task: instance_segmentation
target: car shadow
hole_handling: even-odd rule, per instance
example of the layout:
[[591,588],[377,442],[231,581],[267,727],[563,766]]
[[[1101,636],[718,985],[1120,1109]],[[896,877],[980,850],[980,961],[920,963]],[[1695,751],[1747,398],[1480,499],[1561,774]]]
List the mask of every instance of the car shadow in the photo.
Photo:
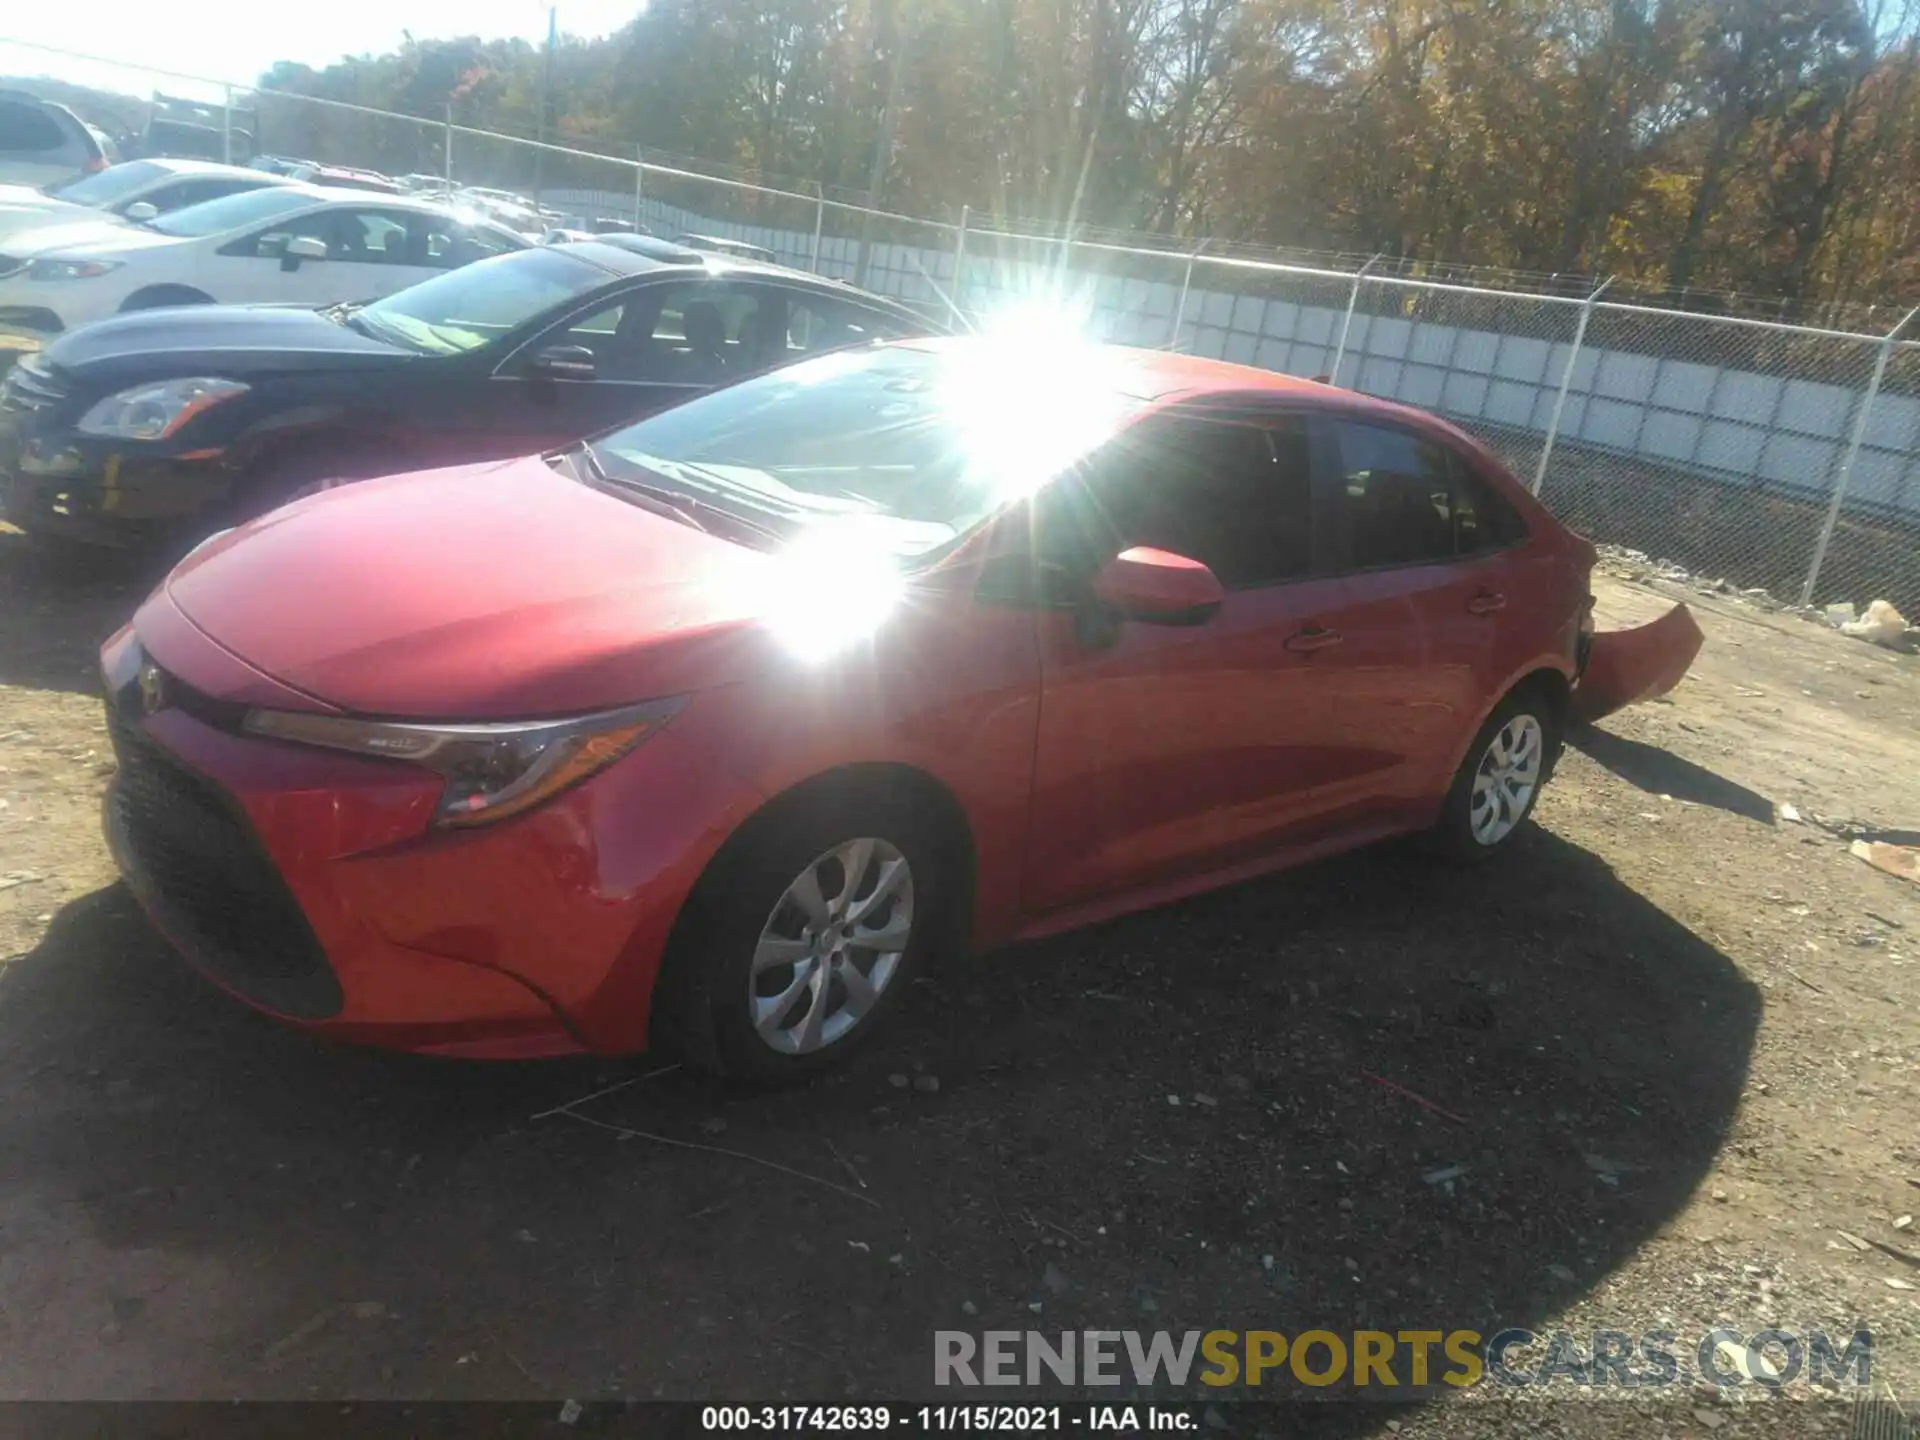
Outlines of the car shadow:
[[92,694],[100,691],[97,646],[129,619],[142,598],[163,577],[165,567],[150,557],[104,549],[73,547],[52,550],[17,530],[0,525],[0,684]]
[[[1493,867],[1452,871],[1389,846],[953,967],[915,983],[890,1038],[799,1091],[747,1096],[633,1064],[462,1065],[334,1048],[245,1012],[186,970],[117,887],[69,903],[38,948],[0,975],[0,1288],[20,1316],[0,1357],[0,1394],[213,1396],[961,1398],[931,1386],[935,1330],[1471,1328],[1537,1325],[1602,1281],[1686,1203],[1732,1123],[1761,1008],[1729,959],[1619,881],[1595,855],[1538,830]],[[1383,1406],[1323,1406],[1314,1434],[1367,1434],[1385,1425]]]
[[1775,806],[1770,799],[1709,769],[1665,749],[1590,726],[1574,728],[1566,742],[1614,774],[1643,791],[1711,807],[1767,825],[1775,822]]

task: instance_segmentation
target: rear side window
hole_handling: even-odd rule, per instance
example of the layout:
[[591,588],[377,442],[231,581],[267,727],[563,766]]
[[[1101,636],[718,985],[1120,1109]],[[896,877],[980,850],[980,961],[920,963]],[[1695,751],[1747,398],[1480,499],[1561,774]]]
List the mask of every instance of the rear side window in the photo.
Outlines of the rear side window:
[[61,126],[42,109],[13,101],[0,101],[0,151],[33,153],[60,150],[67,141]]
[[1428,437],[1389,427],[1343,422],[1336,426],[1342,466],[1338,498],[1348,545],[1348,566],[1356,570],[1443,562],[1493,549],[1522,538],[1524,531],[1518,516],[1449,446]]

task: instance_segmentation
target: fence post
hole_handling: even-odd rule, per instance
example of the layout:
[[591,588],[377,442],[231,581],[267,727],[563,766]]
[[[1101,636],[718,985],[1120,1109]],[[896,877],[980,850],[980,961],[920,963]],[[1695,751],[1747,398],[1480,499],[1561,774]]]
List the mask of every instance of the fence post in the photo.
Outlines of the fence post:
[[453,106],[450,100],[445,107],[443,158],[444,162],[444,176],[450,195],[453,187],[453,152],[454,142],[453,119]]
[[1377,253],[1354,276],[1334,360],[1328,375],[1329,383],[1337,386],[1339,382],[1339,373],[1347,346],[1360,288],[1365,278],[1381,257]]
[[963,320],[961,302],[966,256],[970,211],[970,206],[963,204],[956,241],[954,278],[949,301],[950,309],[956,322]]
[[233,87],[225,84],[222,123],[223,162],[229,165],[233,164],[231,123],[233,103]]
[[644,173],[644,147],[636,144],[636,162],[634,196],[635,209],[634,220],[636,233],[643,233]]
[[1541,490],[1568,399],[1575,368],[1596,302],[1613,281],[1609,276],[1583,303],[1541,453],[1530,488],[1532,494],[1538,496]]
[[1910,312],[1881,340],[1869,386],[1861,401],[1845,458],[1836,478],[1834,492],[1817,539],[1814,552],[1800,598],[1802,607],[1812,604],[1820,572],[1850,484],[1851,476],[1863,444],[1873,405],[1881,388],[1901,331],[1920,313],[1920,307]]
[[1204,240],[1189,254],[1167,344],[1169,349],[1177,351],[1194,268],[1208,242]]
[[825,204],[823,186],[816,182],[816,222],[814,230],[810,263],[811,272],[817,275],[820,271],[820,255],[824,222]]

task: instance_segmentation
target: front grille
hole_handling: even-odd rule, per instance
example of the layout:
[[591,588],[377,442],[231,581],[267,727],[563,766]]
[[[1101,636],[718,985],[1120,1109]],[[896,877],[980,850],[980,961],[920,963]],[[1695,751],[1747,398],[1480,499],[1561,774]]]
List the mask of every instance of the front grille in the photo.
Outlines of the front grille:
[[68,398],[71,386],[67,379],[40,358],[30,355],[14,365],[0,384],[0,410],[31,412],[47,409]]
[[119,767],[109,798],[108,819],[128,882],[164,930],[210,973],[243,996],[281,1014],[304,1019],[325,1019],[339,1012],[343,995],[310,925],[235,801],[218,787],[184,765],[147,736],[122,696],[108,700],[108,724]]

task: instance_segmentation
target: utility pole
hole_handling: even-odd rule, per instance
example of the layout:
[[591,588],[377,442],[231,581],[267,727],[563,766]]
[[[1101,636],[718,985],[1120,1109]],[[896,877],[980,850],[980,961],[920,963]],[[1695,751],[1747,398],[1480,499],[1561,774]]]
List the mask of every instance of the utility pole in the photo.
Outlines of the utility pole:
[[536,206],[544,206],[543,185],[544,149],[552,116],[552,87],[554,55],[557,43],[557,4],[549,3],[547,7],[549,19],[536,131],[538,146],[535,153],[534,184],[534,198]]

